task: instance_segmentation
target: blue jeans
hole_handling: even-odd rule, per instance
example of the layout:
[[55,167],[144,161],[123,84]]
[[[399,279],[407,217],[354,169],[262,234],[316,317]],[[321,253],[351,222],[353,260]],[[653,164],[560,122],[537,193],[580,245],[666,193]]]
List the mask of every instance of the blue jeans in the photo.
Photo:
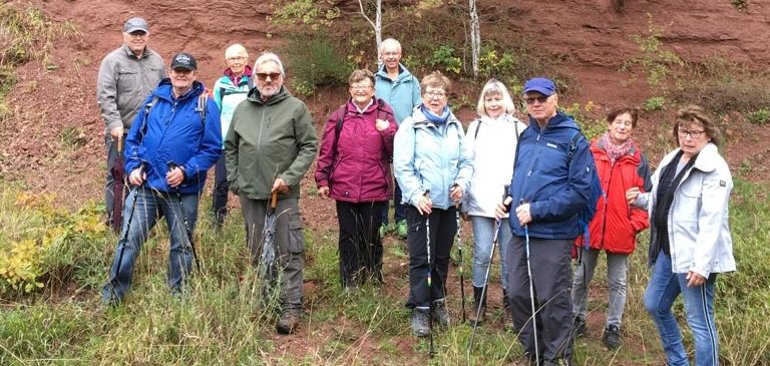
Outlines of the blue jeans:
[[[472,285],[479,288],[484,286],[486,278],[486,271],[490,264],[490,256],[494,239],[495,219],[481,216],[471,216],[474,240],[472,274]],[[510,241],[511,235],[511,230],[507,220],[503,218],[499,232],[498,245],[500,252],[501,280],[503,289],[507,290],[507,282],[506,249]]]
[[[164,216],[170,232],[170,240],[167,282],[173,293],[181,292],[185,278],[190,272],[193,256],[186,225],[189,225],[189,231],[191,236],[194,229],[197,216],[198,198],[196,194],[181,195],[182,204],[180,213],[180,198],[175,193],[159,192],[142,186],[132,190],[127,197],[123,212],[123,224],[114,259],[109,275],[110,279],[103,289],[102,297],[105,302],[120,302],[127,292],[131,284],[134,265],[139,254],[142,245],[147,239],[150,231],[159,219]],[[182,216],[182,212],[186,218],[186,223]]]
[[713,302],[716,274],[712,274],[703,285],[692,288],[687,286],[686,273],[672,273],[671,257],[661,252],[654,265],[652,275],[644,295],[644,305],[656,325],[666,356],[666,361],[668,365],[676,366],[689,365],[687,354],[683,346],[681,333],[676,319],[671,310],[673,303],[678,296],[682,293],[687,322],[694,336],[695,354],[695,364],[699,366],[718,366],[718,340],[713,307]]

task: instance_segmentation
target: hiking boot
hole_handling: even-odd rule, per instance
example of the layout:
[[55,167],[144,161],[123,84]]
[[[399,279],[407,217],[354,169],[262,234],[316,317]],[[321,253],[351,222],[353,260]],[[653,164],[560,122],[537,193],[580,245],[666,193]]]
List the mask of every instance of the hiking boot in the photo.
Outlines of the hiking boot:
[[[482,300],[482,293],[484,289],[483,287],[477,287],[473,286],[474,296],[474,301],[471,313],[469,319],[472,325],[473,324],[479,325],[484,322],[485,318],[486,308],[486,294],[484,294],[484,298]],[[476,316],[478,312],[478,318]]]
[[402,239],[407,239],[408,227],[406,220],[401,220],[396,223],[396,227],[397,235]]
[[574,331],[576,337],[580,337],[584,335],[586,331],[587,327],[585,318],[579,315],[578,314],[575,318],[573,327]]
[[448,327],[450,319],[449,318],[449,314],[447,310],[445,305],[445,301],[443,299],[441,300],[434,301],[433,306],[433,319],[442,327]]
[[411,322],[412,333],[418,337],[427,337],[430,333],[429,314],[428,309],[421,309],[415,308],[412,313]]
[[603,342],[606,347],[611,350],[615,350],[622,344],[622,340],[619,331],[619,327],[615,325],[609,325],[605,330],[603,336]]
[[296,329],[298,325],[301,314],[301,309],[285,309],[282,313],[280,318],[276,326],[276,329],[279,334],[292,334]]

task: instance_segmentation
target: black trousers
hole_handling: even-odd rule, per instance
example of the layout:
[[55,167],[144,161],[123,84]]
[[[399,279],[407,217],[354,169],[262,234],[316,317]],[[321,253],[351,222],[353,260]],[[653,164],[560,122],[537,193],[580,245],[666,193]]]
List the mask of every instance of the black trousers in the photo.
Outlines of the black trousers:
[[574,240],[549,240],[530,238],[530,260],[534,287],[537,335],[535,340],[531,318],[532,312],[525,244],[525,237],[513,236],[507,251],[508,285],[508,294],[513,314],[514,325],[519,334],[519,339],[526,351],[534,356],[536,340],[542,360],[571,359],[573,335],[572,328],[574,322],[571,297],[572,273],[570,262],[570,254]]
[[215,178],[212,201],[212,210],[218,224],[222,224],[227,213],[228,189],[229,187],[227,179],[227,175],[224,152],[215,165]]
[[387,202],[369,202],[355,203],[336,201],[337,214],[339,225],[339,260],[340,276],[343,286],[356,286],[364,282],[370,277],[382,283],[382,258],[383,250],[382,241],[378,230],[382,221],[381,213]]
[[[456,208],[453,206],[445,210],[433,208],[430,215],[421,215],[413,205],[406,205],[406,217],[409,228],[407,238],[409,254],[409,271],[410,291],[406,306],[410,308],[418,307],[428,309],[431,301],[443,299],[445,295],[445,288],[451,251],[457,228],[456,215],[455,217]],[[430,233],[426,233],[426,219],[428,219]],[[430,263],[428,263],[428,244],[430,245]],[[428,283],[428,276],[429,272],[431,276],[431,284]],[[428,234],[431,239],[428,243]]]

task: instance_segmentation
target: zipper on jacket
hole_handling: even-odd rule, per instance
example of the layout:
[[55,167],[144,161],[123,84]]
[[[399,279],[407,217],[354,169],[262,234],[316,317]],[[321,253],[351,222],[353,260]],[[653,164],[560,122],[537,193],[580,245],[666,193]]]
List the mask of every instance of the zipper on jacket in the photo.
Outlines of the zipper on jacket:
[[[606,237],[606,222],[608,214],[607,207],[608,209],[608,201],[609,195],[604,193],[604,201],[605,201],[603,206],[604,214],[602,218],[602,224],[600,242],[599,248],[600,250],[604,248],[604,244]],[[607,191],[609,191],[614,173],[615,166],[617,162],[616,160],[615,162],[611,162],[610,171],[610,176],[608,180],[607,187]],[[590,242],[589,245],[590,248]]]
[[262,109],[262,113],[260,126],[258,138],[257,143],[257,151],[261,153],[261,149],[262,135],[265,123],[264,118],[265,120],[265,109],[268,107],[266,106]]

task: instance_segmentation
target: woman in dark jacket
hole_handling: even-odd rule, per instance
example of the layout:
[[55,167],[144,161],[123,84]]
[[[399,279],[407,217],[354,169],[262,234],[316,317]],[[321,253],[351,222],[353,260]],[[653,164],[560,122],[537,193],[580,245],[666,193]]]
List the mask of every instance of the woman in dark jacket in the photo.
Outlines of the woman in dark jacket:
[[609,301],[603,343],[610,349],[615,349],[621,345],[620,327],[626,299],[628,257],[634,251],[636,244],[636,235],[649,226],[646,212],[638,208],[632,208],[626,201],[626,191],[635,187],[648,192],[651,188],[649,164],[632,137],[638,118],[638,113],[636,109],[625,107],[612,110],[607,116],[608,131],[591,144],[591,150],[605,195],[599,199],[594,217],[589,226],[589,243],[584,243],[584,236],[576,241],[579,263],[575,270],[572,294],[575,317],[575,332],[580,335],[585,332],[586,324],[588,286],[592,278],[601,250],[606,251],[607,263],[607,279],[609,286]]
[[336,202],[339,230],[340,275],[344,288],[351,291],[370,277],[374,278],[379,284],[382,280],[382,243],[378,230],[382,220],[381,213],[392,191],[389,163],[393,155],[393,142],[397,127],[392,108],[380,99],[374,98],[374,76],[369,70],[356,70],[350,75],[349,82],[351,99],[331,115],[325,127],[315,175],[319,195],[324,198],[332,197]]

